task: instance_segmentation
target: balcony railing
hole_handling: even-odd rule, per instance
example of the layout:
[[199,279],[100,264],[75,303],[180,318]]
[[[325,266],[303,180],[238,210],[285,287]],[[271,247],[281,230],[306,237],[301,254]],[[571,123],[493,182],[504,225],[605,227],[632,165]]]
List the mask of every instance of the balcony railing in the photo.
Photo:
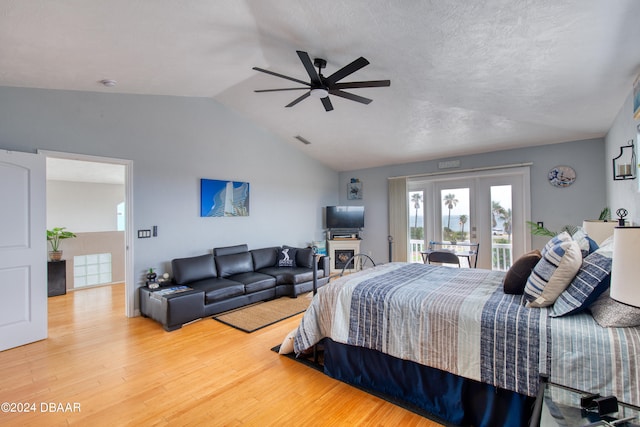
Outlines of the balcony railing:
[[[492,270],[507,271],[511,266],[513,261],[511,244],[499,243],[492,243]],[[425,250],[426,246],[423,240],[412,240],[410,242],[410,262],[414,262],[423,263],[421,252]]]

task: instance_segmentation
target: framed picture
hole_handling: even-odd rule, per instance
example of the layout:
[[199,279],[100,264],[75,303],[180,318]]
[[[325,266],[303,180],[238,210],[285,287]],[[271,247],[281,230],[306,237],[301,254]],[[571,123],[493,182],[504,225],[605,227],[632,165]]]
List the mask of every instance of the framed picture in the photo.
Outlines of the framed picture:
[[350,200],[354,200],[361,199],[363,198],[362,193],[362,182],[358,180],[359,181],[354,181],[352,180],[348,185],[348,197],[346,197]]
[[201,200],[200,217],[226,217],[249,216],[249,182],[241,182],[205,179],[201,179]]
[[635,80],[633,86],[633,103],[634,119],[640,119],[640,75],[637,76]]

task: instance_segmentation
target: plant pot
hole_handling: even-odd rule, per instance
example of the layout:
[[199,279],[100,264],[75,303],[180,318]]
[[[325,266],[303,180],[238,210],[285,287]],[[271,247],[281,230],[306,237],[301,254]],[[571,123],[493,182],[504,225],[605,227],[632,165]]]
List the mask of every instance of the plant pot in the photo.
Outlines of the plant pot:
[[61,251],[50,251],[49,254],[50,261],[60,261],[62,258],[63,252]]

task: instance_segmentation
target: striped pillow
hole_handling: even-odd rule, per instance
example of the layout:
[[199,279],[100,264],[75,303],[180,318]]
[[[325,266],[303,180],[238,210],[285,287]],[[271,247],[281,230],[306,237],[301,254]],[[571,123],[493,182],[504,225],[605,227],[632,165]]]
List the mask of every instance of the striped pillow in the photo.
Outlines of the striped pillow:
[[550,241],[543,249],[542,253],[542,257],[533,270],[527,281],[524,292],[526,299],[528,300],[527,307],[544,307],[552,305],[558,297],[569,285],[582,265],[582,256],[580,248],[577,242],[571,240],[569,235],[569,241],[557,241],[550,245],[555,238]]
[[555,302],[551,311],[551,316],[556,317],[581,312],[587,308],[605,291],[609,288],[612,262],[611,257],[611,252],[604,248],[585,257],[579,271],[568,287],[558,298]]

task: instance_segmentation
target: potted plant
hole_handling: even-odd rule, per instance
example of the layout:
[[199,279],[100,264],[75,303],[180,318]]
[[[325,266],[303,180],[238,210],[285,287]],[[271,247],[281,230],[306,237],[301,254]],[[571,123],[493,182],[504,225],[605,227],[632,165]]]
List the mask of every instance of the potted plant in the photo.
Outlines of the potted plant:
[[69,231],[66,231],[65,227],[56,227],[50,230],[47,230],[47,240],[50,244],[51,250],[49,253],[50,261],[60,261],[62,257],[62,252],[60,249],[60,241],[64,239],[73,238],[77,236],[73,233]]

